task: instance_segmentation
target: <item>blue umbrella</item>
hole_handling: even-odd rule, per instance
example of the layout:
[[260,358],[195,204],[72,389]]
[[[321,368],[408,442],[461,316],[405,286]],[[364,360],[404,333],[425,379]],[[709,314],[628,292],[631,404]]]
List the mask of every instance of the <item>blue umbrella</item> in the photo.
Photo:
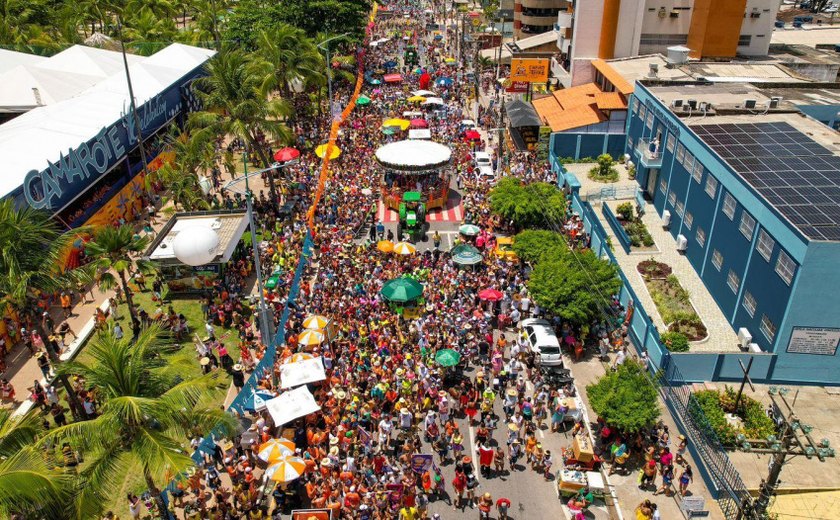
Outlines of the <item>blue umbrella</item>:
[[392,60],[391,61],[385,62],[383,65],[384,68],[394,68],[397,66],[397,62]]
[[435,84],[439,86],[445,86],[447,87],[452,85],[454,81],[450,78],[446,77],[442,77],[435,80]]
[[434,37],[434,40],[442,40],[443,38],[444,37],[440,34],[436,34]]
[[261,391],[256,391],[246,398],[243,404],[243,408],[248,411],[259,411],[266,408],[266,401],[277,397],[268,391],[260,390]]

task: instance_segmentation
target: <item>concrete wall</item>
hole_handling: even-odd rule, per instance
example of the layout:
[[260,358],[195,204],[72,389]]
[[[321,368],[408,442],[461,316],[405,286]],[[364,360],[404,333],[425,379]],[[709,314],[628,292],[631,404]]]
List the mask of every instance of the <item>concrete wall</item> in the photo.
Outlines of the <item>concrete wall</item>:
[[[743,19],[739,35],[751,35],[750,45],[737,47],[737,53],[749,56],[767,56],[771,39],[774,29],[774,23],[782,0],[748,0],[745,8],[746,15]],[[757,14],[758,18],[752,17],[753,13]]]
[[589,157],[596,157],[604,153],[608,153],[617,160],[624,152],[625,138],[624,134],[608,133],[562,132],[552,134],[551,139],[552,154],[560,158],[572,158],[576,160]]
[[645,9],[645,0],[623,0],[620,9],[619,22],[616,33],[616,40],[614,53],[616,58],[639,55],[639,37],[642,31],[642,22]]
[[[838,79],[838,72],[840,72],[840,65],[836,64],[797,63],[789,62],[783,64],[786,68],[790,69],[796,73],[817,82],[836,82]],[[800,105],[798,108],[803,109]]]
[[601,24],[604,8],[604,0],[588,0],[576,3],[574,17],[571,66],[572,86],[591,82],[594,77],[594,72],[589,62],[598,57],[601,31]]

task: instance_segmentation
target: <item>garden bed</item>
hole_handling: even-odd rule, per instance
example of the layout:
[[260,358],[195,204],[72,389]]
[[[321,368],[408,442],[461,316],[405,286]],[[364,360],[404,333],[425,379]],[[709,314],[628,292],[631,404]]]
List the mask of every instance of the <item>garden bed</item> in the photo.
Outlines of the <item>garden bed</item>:
[[639,263],[636,268],[642,275],[652,299],[664,322],[668,327],[669,332],[683,334],[688,341],[698,341],[707,337],[708,331],[692,305],[688,291],[683,288],[675,275],[671,274],[672,270],[670,266],[650,259]]
[[622,227],[629,238],[631,246],[635,248],[653,248],[655,244],[653,239],[645,224],[641,221],[641,216],[634,213],[633,203],[625,202],[618,205],[615,212],[619,223]]
[[[737,443],[737,435],[742,434],[748,439],[764,439],[768,436],[776,433],[775,425],[772,420],[767,416],[761,402],[742,394],[736,410],[735,403],[738,394],[732,387],[726,386],[725,390],[721,392],[714,390],[705,390],[693,393],[694,397],[690,404],[690,412],[698,425],[703,429],[703,416],[724,447],[734,447]],[[741,421],[741,425],[737,426],[731,423],[726,416],[727,412],[737,416]]]

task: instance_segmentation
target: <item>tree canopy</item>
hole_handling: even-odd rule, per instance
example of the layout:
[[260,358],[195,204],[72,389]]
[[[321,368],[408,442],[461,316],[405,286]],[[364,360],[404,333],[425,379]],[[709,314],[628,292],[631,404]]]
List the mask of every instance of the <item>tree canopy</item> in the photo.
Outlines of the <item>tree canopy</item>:
[[645,373],[645,367],[633,360],[627,360],[617,368],[616,372],[609,372],[596,382],[587,386],[586,390],[592,409],[608,424],[626,433],[634,433],[653,424],[660,416],[657,391],[654,385],[647,377]]
[[545,253],[557,249],[566,249],[566,245],[565,238],[560,234],[552,231],[542,230],[526,230],[517,234],[513,244],[513,248],[519,258],[525,261],[534,263],[538,261]]
[[590,250],[572,252],[565,248],[556,248],[542,255],[534,270],[528,283],[528,288],[536,303],[548,312],[574,324],[584,324],[601,315],[611,296],[620,290],[621,286],[617,266],[598,257]]
[[566,203],[564,193],[552,184],[542,182],[524,183],[519,179],[514,177],[503,177],[489,193],[491,209],[507,221],[512,221],[514,226],[519,229],[541,227],[550,221],[563,221]]

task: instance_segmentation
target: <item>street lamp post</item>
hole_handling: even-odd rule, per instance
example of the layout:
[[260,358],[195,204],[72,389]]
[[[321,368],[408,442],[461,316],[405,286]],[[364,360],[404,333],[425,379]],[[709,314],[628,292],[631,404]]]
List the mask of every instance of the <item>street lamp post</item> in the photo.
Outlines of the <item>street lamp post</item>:
[[332,79],[332,75],[330,63],[330,55],[328,43],[334,40],[346,37],[350,33],[343,33],[343,34],[332,37],[324,41],[317,45],[318,49],[323,50],[326,56],[326,68],[328,84],[329,105],[330,117],[331,122],[335,116],[333,112],[333,100]]

